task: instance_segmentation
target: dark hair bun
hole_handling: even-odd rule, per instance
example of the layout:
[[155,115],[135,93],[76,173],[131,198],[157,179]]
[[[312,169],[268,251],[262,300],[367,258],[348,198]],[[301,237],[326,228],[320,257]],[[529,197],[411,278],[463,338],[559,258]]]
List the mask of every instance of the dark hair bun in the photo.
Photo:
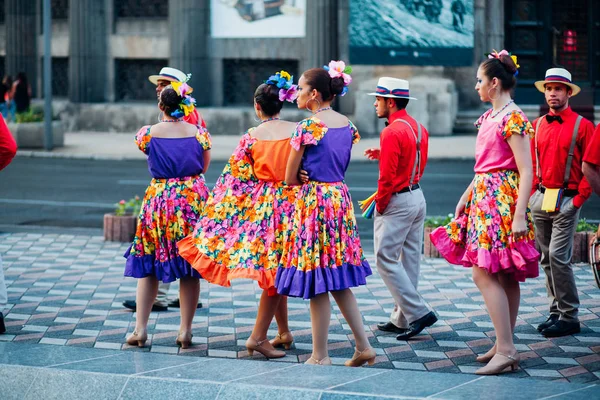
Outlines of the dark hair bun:
[[168,86],[164,89],[163,89],[160,95],[160,103],[164,108],[164,112],[169,115],[170,115],[174,112],[180,108],[180,104],[182,101],[182,97],[170,86]]
[[334,95],[338,95],[342,94],[345,85],[344,84],[344,79],[341,77],[331,78],[330,88],[331,86],[331,93]]
[[268,84],[264,83],[259,85],[254,94],[254,99],[256,103],[260,105],[262,111],[267,117],[271,117],[278,114],[281,110],[283,106],[283,101],[279,101],[279,93],[280,89],[274,84]]
[[517,67],[514,61],[511,56],[507,55],[503,55],[500,57],[500,61],[504,67],[507,71],[509,73],[514,75],[517,71]]

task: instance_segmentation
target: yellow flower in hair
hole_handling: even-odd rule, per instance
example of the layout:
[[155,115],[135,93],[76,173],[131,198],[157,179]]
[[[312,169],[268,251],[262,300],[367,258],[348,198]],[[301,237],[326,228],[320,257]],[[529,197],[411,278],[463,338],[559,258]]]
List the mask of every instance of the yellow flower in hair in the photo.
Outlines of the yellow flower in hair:
[[180,88],[182,84],[182,82],[171,82],[171,85],[173,88],[177,93],[178,95],[180,92]]
[[515,55],[511,55],[511,57],[514,62],[517,69],[521,67],[520,66],[517,62],[517,56]]
[[280,73],[280,77],[285,79],[288,80],[291,78],[290,74],[287,72],[283,70]]
[[191,105],[181,104],[181,107],[185,115],[186,116],[188,116],[192,111],[193,113],[194,107],[195,109],[194,105]]

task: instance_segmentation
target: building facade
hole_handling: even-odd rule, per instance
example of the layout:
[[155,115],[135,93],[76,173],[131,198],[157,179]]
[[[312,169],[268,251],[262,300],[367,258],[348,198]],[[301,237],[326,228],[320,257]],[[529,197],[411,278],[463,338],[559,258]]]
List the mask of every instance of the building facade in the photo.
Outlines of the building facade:
[[[54,96],[75,104],[153,101],[145,79],[166,64],[192,73],[199,107],[248,106],[254,89],[265,77],[278,70],[285,69],[297,75],[304,69],[322,65],[333,59],[348,59],[350,0],[287,0],[304,14],[302,34],[290,35],[291,27],[277,26],[258,37],[225,37],[214,29],[218,26],[231,26],[235,21],[221,21],[213,12],[215,7],[230,7],[245,19],[261,18],[244,10],[248,1],[222,0],[52,0],[52,88]],[[467,67],[359,65],[354,72],[356,84],[388,74],[406,78],[424,75],[442,76],[455,81],[459,110],[481,107],[474,90],[476,66],[491,49],[508,48],[518,55],[521,67],[516,97],[520,104],[541,105],[544,99],[533,87],[533,81],[543,78],[545,70],[557,63],[572,71],[574,80],[584,88],[576,102],[586,106],[600,105],[600,2],[593,0],[473,0],[474,37],[473,58]],[[43,84],[42,68],[41,0],[0,0],[0,67],[2,75],[26,72],[30,79],[35,97],[40,97]],[[343,112],[354,113],[356,105],[351,93],[339,102]],[[263,2],[268,17],[269,7],[284,1],[270,0]]]

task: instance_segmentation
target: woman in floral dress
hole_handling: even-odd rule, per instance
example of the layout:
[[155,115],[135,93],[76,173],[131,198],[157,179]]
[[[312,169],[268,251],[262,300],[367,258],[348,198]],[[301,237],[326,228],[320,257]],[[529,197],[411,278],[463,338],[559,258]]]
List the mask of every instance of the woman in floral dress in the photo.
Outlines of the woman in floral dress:
[[496,332],[496,343],[492,349],[476,360],[489,363],[475,373],[485,375],[502,373],[508,366],[515,371],[520,358],[512,340],[520,301],[519,283],[538,276],[538,253],[535,248],[533,223],[528,204],[532,183],[532,162],[530,152],[529,138],[533,133],[533,128],[525,115],[511,99],[511,91],[516,84],[517,65],[516,58],[504,50],[499,53],[494,52],[478,67],[476,88],[482,101],[492,103],[492,108],[483,114],[475,124],[479,129],[476,146],[475,177],[457,204],[455,213],[456,219],[446,226],[438,228],[431,234],[431,239],[442,255],[451,263],[473,268],[473,279],[482,294]]
[[336,96],[345,94],[351,81],[351,69],[342,62],[333,61],[326,67],[306,70],[299,81],[297,107],[312,110],[313,116],[300,122],[291,139],[292,150],[286,170],[286,183],[299,186],[298,172],[301,168],[307,172],[310,180],[300,187],[287,237],[284,239],[285,247],[275,283],[279,294],[310,299],[310,304],[313,339],[313,352],[307,364],[331,364],[328,354],[327,343],[331,312],[330,291],[354,334],[356,342],[356,352],[351,360],[346,361],[346,366],[360,366],[366,363],[374,364],[375,353],[366,336],[362,319],[355,297],[350,288],[366,284],[366,277],[372,274],[370,267],[363,255],[350,195],[344,180],[349,163],[353,144],[358,142],[360,137],[356,128],[347,118],[331,109],[331,103]]
[[208,196],[208,191],[202,174],[207,171],[210,161],[210,135],[205,129],[185,122],[183,118],[194,110],[195,100],[189,95],[192,90],[186,83],[174,82],[160,93],[159,106],[164,116],[162,121],[155,125],[142,127],[134,139],[138,146],[148,157],[148,165],[152,180],[146,191],[139,217],[134,241],[125,254],[127,260],[124,275],[139,279],[136,297],[136,329],[127,339],[128,344],[143,347],[147,339],[147,326],[150,312],[157,293],[159,280],[165,283],[180,279],[180,300],[181,324],[176,343],[184,349],[191,345],[192,331],[192,320],[196,310],[200,289],[199,280],[200,276],[178,253],[176,242],[191,233]]
[[[274,344],[289,348],[293,340],[287,324],[287,299],[276,292],[274,285],[290,214],[293,208],[297,189],[286,185],[284,181],[287,162],[290,151],[290,136],[296,124],[278,118],[284,101],[295,101],[296,88],[289,73],[282,71],[271,77],[256,89],[254,97],[254,108],[260,122],[258,127],[249,129],[244,135],[217,182],[193,234],[178,243],[180,253],[209,282],[228,287],[233,279],[246,278],[256,280],[263,291],[254,328],[245,345],[251,356],[255,350],[269,358],[285,357],[286,353],[275,349]],[[267,331],[275,314],[280,332],[273,342],[267,341]]]

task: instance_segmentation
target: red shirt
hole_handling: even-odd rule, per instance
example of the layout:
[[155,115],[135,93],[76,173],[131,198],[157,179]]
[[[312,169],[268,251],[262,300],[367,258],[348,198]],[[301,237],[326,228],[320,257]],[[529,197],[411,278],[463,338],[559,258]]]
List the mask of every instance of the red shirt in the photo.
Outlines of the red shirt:
[[[572,139],[573,131],[578,114],[574,112],[569,107],[557,114],[550,110],[550,115],[560,115],[563,120],[562,124],[557,121],[548,123],[544,116],[534,121],[533,125],[536,131],[538,151],[540,155],[540,172],[543,186],[549,188],[562,188],[568,155]],[[590,197],[592,190],[588,182],[584,177],[582,171],[583,152],[587,149],[593,133],[594,127],[590,121],[584,118],[581,122],[578,131],[570,175],[567,188],[573,190],[577,190],[579,194],[573,198],[573,204],[579,208]],[[539,182],[536,164],[535,137],[531,143],[534,176],[532,192],[536,190]]]
[[[388,118],[389,125],[383,130],[380,136],[380,146],[378,192],[376,199],[376,206],[379,213],[383,213],[387,207],[393,194],[404,188],[408,187],[416,156],[416,137],[418,133],[417,122],[404,110],[399,110]],[[419,183],[427,162],[428,148],[428,131],[422,126],[420,171],[416,171],[412,185]],[[414,130],[414,135],[404,122],[393,122],[398,119],[405,119]]]
[[594,132],[593,136],[587,149],[585,152],[584,158],[583,160],[588,163],[592,164],[596,166],[600,166],[600,123],[596,128]]
[[4,120],[4,118],[0,117],[0,170],[4,169],[12,160],[16,154],[17,146],[15,141]]

